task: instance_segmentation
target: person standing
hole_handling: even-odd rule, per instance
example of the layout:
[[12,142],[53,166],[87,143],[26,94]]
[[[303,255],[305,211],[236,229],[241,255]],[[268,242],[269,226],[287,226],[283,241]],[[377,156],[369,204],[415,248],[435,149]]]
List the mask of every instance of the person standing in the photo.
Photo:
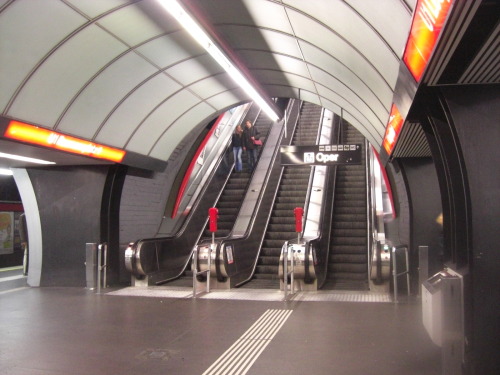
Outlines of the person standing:
[[232,136],[232,145],[234,157],[235,165],[235,171],[237,172],[241,172],[242,170],[242,161],[241,154],[242,156],[243,135],[243,131],[242,126],[238,125],[235,130]]
[[257,147],[254,143],[254,140],[259,140],[259,134],[258,130],[254,127],[250,121],[246,121],[245,126],[243,133],[243,150],[248,152],[248,160],[250,172],[254,169],[257,159]]

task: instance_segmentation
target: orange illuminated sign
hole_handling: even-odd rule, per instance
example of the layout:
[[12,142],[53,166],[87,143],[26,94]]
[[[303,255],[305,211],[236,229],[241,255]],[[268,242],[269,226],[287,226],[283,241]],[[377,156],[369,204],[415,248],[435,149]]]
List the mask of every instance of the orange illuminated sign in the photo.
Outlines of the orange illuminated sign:
[[383,142],[383,146],[389,156],[391,154],[396,143],[398,137],[400,133],[404,120],[396,106],[393,103],[391,110],[391,112],[388,124],[386,130]]
[[449,11],[454,0],[418,0],[414,17],[403,57],[403,60],[417,82],[420,80],[434,48]]
[[52,148],[72,153],[116,162],[121,162],[126,153],[125,151],[105,146],[77,138],[16,121],[11,121],[5,132],[4,137],[21,141]]

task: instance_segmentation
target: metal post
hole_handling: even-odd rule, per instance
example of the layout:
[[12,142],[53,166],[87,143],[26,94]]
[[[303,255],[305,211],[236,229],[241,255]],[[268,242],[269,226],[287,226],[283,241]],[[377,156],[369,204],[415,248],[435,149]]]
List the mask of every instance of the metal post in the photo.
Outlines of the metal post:
[[405,260],[406,268],[405,273],[406,271],[407,289],[407,295],[410,296],[410,276],[409,271],[410,273],[409,263],[408,248],[404,248],[405,252]]
[[[393,270],[392,270],[394,290],[394,302],[398,304],[398,277],[406,274],[407,286],[407,295],[410,296],[410,284],[409,265],[408,248],[405,246],[392,247],[392,260]],[[405,254],[405,264],[406,268],[403,272],[397,273],[397,252],[398,248],[404,250]]]
[[107,288],[107,252],[108,248],[107,243],[104,243],[104,255],[103,274],[103,288]]
[[285,108],[284,115],[284,136],[286,140],[287,137],[287,120],[288,122],[287,115],[287,111]]
[[97,248],[97,293],[100,294],[101,290],[101,273],[102,253],[102,244],[99,244]]
[[285,243],[285,248],[283,258],[284,263],[283,268],[283,273],[284,281],[283,279],[284,287],[285,300],[287,300],[288,288],[288,243]]
[[196,294],[197,278],[197,272],[198,274],[197,265],[197,258],[198,258],[197,254],[198,250],[196,245],[194,248],[193,255],[193,261],[192,259],[193,267],[193,297],[196,298]]
[[396,247],[394,247],[393,246],[392,251],[393,268],[392,271],[393,278],[394,298],[394,302],[396,303],[400,302],[398,300],[398,293],[397,280],[397,276],[396,269],[397,271],[396,252]]
[[294,255],[295,251],[292,243],[291,260],[291,266],[290,264],[291,272],[291,281],[290,286],[292,296],[295,293],[294,288]]

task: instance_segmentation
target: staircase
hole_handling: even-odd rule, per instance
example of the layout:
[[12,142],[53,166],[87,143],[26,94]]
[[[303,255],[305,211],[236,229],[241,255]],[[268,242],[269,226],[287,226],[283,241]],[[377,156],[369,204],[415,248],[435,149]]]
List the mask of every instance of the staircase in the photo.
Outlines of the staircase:
[[[367,216],[366,175],[365,160],[362,156],[362,165],[341,165],[337,167],[337,176],[334,200],[334,211],[332,223],[332,234],[331,238],[327,280],[323,288],[341,290],[368,290],[368,269]],[[364,156],[364,137],[352,126],[348,124],[343,124],[343,144],[351,144],[358,143],[362,144],[362,151]]]
[[[279,289],[279,278],[278,273],[281,250],[284,242],[296,238],[295,223],[293,211],[294,207],[304,207],[311,171],[311,166],[288,166],[283,168],[283,174],[272,211],[270,221],[268,225],[255,272],[251,281],[244,286],[248,288],[265,289]],[[321,107],[308,103],[304,103],[301,109],[299,123],[292,139],[292,145],[312,145],[316,144],[321,112]]]

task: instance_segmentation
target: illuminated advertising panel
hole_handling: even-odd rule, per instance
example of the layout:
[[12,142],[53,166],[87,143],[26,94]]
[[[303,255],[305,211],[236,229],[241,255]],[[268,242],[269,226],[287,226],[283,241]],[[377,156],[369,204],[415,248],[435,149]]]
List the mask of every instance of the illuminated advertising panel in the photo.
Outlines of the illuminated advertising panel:
[[410,71],[415,80],[419,82],[435,46],[444,23],[454,0],[418,0],[410,33],[405,49],[403,60]]
[[126,153],[125,151],[109,147],[52,131],[16,121],[11,120],[4,134],[4,137],[33,144],[81,155],[116,162],[121,162]]
[[384,139],[382,144],[388,155],[392,153],[394,147],[401,130],[404,120],[399,111],[397,107],[393,104],[392,106],[388,124],[387,125],[385,134]]

